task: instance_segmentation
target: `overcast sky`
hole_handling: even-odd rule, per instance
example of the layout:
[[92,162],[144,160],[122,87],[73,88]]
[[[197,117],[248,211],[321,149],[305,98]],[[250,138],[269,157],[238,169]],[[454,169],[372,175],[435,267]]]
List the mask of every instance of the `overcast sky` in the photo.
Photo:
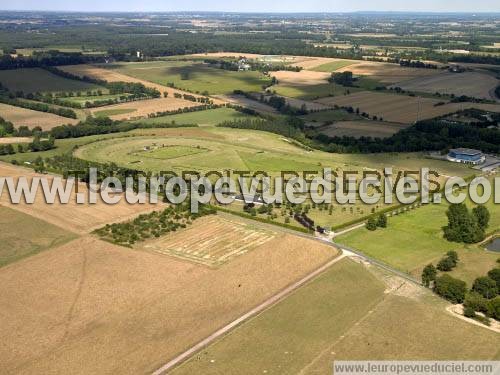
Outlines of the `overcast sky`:
[[268,12],[337,12],[360,11],[420,11],[443,12],[500,12],[500,0],[424,0],[412,1],[390,0],[351,0],[347,1],[333,0],[276,0],[272,1],[266,0],[184,0],[180,1],[164,0],[82,0],[75,1],[64,0],[0,0],[0,9],[7,10],[52,10],[75,11],[201,11]]

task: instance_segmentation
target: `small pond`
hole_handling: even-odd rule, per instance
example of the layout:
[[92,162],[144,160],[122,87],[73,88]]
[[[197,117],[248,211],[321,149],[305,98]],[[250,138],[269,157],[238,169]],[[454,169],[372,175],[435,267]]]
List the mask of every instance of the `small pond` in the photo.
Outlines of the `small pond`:
[[485,247],[487,250],[496,252],[500,252],[500,237],[496,237],[491,241],[486,244]]

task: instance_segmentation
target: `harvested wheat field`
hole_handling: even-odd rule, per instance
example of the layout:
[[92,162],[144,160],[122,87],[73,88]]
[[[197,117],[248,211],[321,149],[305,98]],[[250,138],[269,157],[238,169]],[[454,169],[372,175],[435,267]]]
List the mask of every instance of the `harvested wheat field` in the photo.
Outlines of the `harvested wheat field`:
[[93,108],[90,110],[92,114],[107,116],[114,120],[121,120],[134,119],[148,116],[148,114],[165,111],[169,111],[196,106],[200,105],[200,103],[171,97],[167,98],[148,99],[123,103],[102,107]]
[[492,104],[460,103],[449,103],[444,105],[434,106],[440,101],[435,99],[414,97],[394,94],[363,91],[349,95],[323,98],[316,100],[316,102],[327,105],[351,106],[354,108],[359,108],[361,112],[366,112],[371,116],[375,115],[383,118],[385,121],[410,124],[418,120],[428,119],[455,112],[462,109],[471,108],[478,108],[491,111],[500,111],[500,106]]
[[331,75],[330,73],[303,70],[299,72],[289,71],[282,71],[270,72],[271,76],[275,77],[278,80],[279,84],[286,85],[297,86],[325,84]]
[[222,58],[226,57],[227,58],[233,58],[244,57],[249,59],[253,59],[260,58],[264,55],[249,53],[227,52],[211,52],[207,53],[198,53],[184,56],[187,57],[205,57]]
[[382,83],[391,84],[416,78],[431,76],[442,74],[440,70],[434,69],[426,69],[418,68],[402,67],[398,64],[377,62],[364,61],[337,69],[338,72],[349,71],[356,75],[360,75],[367,76]]
[[398,83],[398,86],[406,90],[431,93],[439,92],[442,94],[447,94],[464,95],[478,98],[495,99],[494,91],[500,81],[488,74],[476,72],[454,73],[445,72],[441,74],[429,76]]
[[[114,205],[109,205],[103,202],[99,197],[96,204],[77,204],[75,190],[71,191],[71,197],[68,204],[61,204],[56,200],[54,204],[49,204],[45,203],[41,186],[39,186],[34,203],[30,204],[21,203],[19,204],[12,204],[5,187],[3,193],[0,198],[2,205],[14,209],[70,231],[77,233],[87,233],[108,223],[123,221],[130,219],[142,213],[163,208],[163,204],[128,204],[123,196],[119,203]],[[55,176],[37,174],[31,170],[24,168],[12,166],[4,163],[0,163],[0,176],[18,178],[24,176],[30,181],[35,177],[45,177],[52,178]],[[85,184],[79,184],[79,192],[84,194],[88,202],[88,190]]]
[[216,269],[152,252],[138,251],[120,247],[86,236],[59,247],[17,262],[0,270],[0,303],[2,307],[2,323],[0,330],[3,344],[0,348],[0,372],[21,374],[36,373],[67,374],[127,374],[150,373],[176,355],[267,299],[337,255],[334,249],[325,244],[288,234],[282,235]]
[[218,266],[229,261],[271,241],[277,236],[276,232],[264,229],[238,221],[216,216],[210,216],[196,220],[188,229],[150,241],[140,246],[142,248],[164,254],[171,255],[188,260],[211,266]]
[[29,127],[30,129],[38,126],[42,128],[42,130],[49,130],[54,127],[67,124],[76,124],[79,120],[59,116],[51,113],[41,112],[0,103],[0,116],[6,120],[12,122],[16,127],[23,126]]
[[[136,78],[123,74],[112,69],[106,68],[106,65],[90,65],[83,64],[79,65],[72,65],[57,67],[60,69],[75,75],[81,76],[87,76],[92,78],[104,80],[110,82],[128,82],[141,83],[148,87],[156,89],[162,93],[168,92],[170,98],[174,99],[174,93],[186,94],[187,92],[148,81]],[[186,104],[179,107],[193,106],[193,102],[185,100],[177,99],[185,103]],[[214,104],[223,104],[224,102],[217,99],[213,99]],[[202,97],[199,95],[187,93],[196,97]]]
[[11,144],[24,143],[28,143],[32,142],[33,138],[31,137],[0,137],[0,144]]
[[362,120],[358,121],[341,121],[325,127],[321,128],[320,132],[331,137],[339,136],[340,137],[345,136],[358,138],[363,137],[383,138],[388,137],[408,127],[408,124],[393,123],[380,121],[365,121]]

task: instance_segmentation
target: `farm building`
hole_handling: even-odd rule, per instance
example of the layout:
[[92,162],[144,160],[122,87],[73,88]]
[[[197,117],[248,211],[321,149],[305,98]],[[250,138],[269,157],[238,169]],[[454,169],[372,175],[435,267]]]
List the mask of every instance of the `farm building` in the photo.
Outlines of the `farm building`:
[[451,149],[446,157],[449,161],[475,165],[483,163],[485,160],[485,156],[481,151],[472,149],[464,148],[459,148],[455,149]]

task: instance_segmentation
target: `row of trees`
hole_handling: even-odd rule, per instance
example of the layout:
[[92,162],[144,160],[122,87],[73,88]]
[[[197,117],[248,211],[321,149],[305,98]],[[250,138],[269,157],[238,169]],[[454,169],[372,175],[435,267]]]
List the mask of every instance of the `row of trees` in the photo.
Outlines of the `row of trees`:
[[195,214],[190,212],[189,208],[189,204],[179,204],[181,205],[170,206],[160,212],[154,211],[148,214],[142,214],[130,221],[121,223],[109,224],[95,231],[100,237],[108,240],[123,246],[130,246],[137,242],[146,240],[146,239],[160,236],[180,228],[184,228],[194,220],[205,215],[214,214],[215,210],[205,205],[201,206],[199,212]]
[[104,58],[101,56],[84,55],[80,53],[68,53],[55,50],[43,51],[45,52],[34,51],[31,56],[23,56],[13,57],[9,54],[0,55],[0,70],[25,68],[42,67],[65,65],[71,65],[87,63],[104,62]]
[[402,130],[388,138],[382,138],[362,137],[358,138],[350,137],[331,137],[319,132],[309,131],[307,136],[322,145],[322,149],[329,152],[360,153],[395,152],[408,152],[442,150],[453,148],[462,147],[479,149],[485,152],[500,153],[500,133],[497,128],[491,128],[479,127],[474,124],[459,123],[443,119],[433,119],[418,122],[410,127]]
[[[76,119],[77,117],[76,113],[72,110],[68,108],[63,108],[53,107],[43,103],[33,102],[29,101],[25,101],[18,99],[16,94],[11,93],[0,81],[0,103],[1,103],[42,112],[51,113],[64,117]],[[23,93],[19,91],[19,97],[24,97]]]

